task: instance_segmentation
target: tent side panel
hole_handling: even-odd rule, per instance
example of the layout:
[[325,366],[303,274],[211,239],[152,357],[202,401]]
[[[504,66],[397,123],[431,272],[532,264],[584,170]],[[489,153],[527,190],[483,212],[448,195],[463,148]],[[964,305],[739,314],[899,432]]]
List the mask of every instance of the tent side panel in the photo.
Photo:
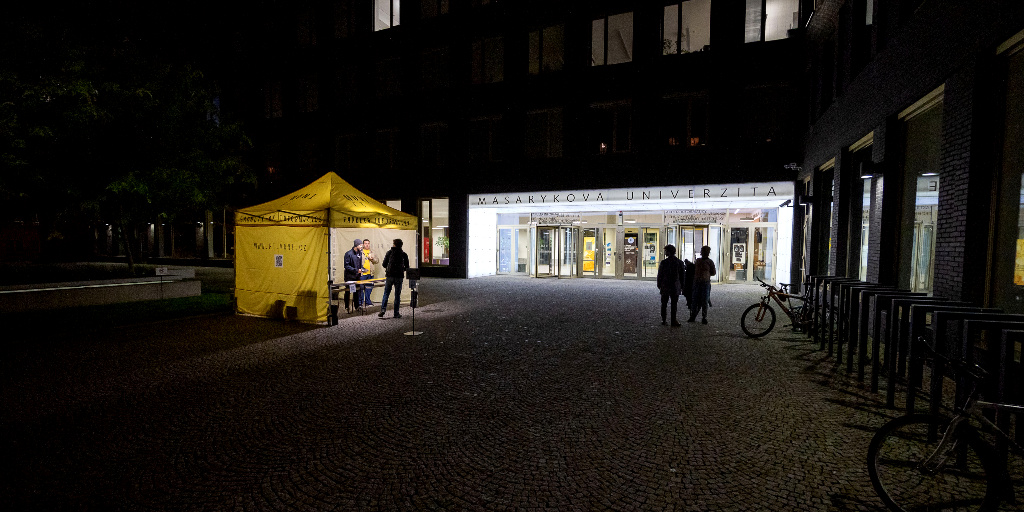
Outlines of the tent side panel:
[[292,306],[296,308],[298,320],[309,323],[322,323],[327,321],[329,292],[327,282],[327,229],[322,227],[240,226],[236,228],[236,297],[238,312],[265,317],[280,317],[284,312],[284,307]]

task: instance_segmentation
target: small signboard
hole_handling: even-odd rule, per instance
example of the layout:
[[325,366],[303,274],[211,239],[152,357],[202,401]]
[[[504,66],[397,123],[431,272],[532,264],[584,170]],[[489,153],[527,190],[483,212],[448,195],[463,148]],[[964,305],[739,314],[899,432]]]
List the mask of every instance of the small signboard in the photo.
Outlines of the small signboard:
[[169,272],[167,267],[157,267],[155,270],[157,276],[164,276],[169,275]]

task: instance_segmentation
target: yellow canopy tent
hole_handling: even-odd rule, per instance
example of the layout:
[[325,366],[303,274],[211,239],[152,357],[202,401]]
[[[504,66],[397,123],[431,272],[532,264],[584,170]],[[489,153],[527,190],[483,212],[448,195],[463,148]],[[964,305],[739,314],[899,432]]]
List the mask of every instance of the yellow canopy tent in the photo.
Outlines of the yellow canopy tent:
[[[287,308],[294,307],[298,320],[310,323],[324,323],[328,321],[330,293],[329,282],[343,282],[343,254],[352,248],[354,239],[370,239],[373,251],[379,260],[374,269],[374,277],[384,277],[381,261],[395,238],[402,238],[406,253],[412,252],[409,265],[417,267],[415,255],[417,220],[415,216],[391,208],[367,196],[350,185],[334,172],[329,172],[311,184],[281,198],[235,211],[235,293],[238,313],[267,317],[281,316]],[[403,299],[408,299],[407,285],[403,289]]]

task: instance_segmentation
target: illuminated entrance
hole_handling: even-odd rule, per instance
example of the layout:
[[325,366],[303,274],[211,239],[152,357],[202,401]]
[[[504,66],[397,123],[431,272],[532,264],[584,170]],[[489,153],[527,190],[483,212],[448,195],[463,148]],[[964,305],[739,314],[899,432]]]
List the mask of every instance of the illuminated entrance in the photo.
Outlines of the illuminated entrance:
[[784,205],[792,196],[792,182],[643,190],[617,189],[608,190],[474,195],[469,196],[469,277],[499,274],[517,274],[538,277],[654,280],[667,243],[676,245],[680,258],[695,260],[703,246],[708,245],[719,272],[713,281],[727,283],[754,283],[757,278],[770,282],[789,282],[792,208]]

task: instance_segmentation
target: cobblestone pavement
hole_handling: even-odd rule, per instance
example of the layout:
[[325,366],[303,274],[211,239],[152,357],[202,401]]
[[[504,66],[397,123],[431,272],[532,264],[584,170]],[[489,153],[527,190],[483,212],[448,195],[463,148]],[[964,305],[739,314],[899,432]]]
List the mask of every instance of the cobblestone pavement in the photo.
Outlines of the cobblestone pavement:
[[6,409],[0,434],[4,444],[3,502],[19,510],[110,509],[155,510],[708,510],[882,510],[866,476],[865,453],[872,431],[898,412],[887,410],[804,336],[781,328],[758,341],[744,338],[737,323],[742,309],[759,298],[760,288],[742,285],[714,286],[710,325],[661,326],[656,288],[652,282],[489,277],[469,280],[424,279],[412,337],[412,310],[403,309],[403,319],[346,315],[338,326],[313,328],[256,318],[213,316],[85,333],[73,340],[40,340],[36,348],[6,348],[2,394]]

